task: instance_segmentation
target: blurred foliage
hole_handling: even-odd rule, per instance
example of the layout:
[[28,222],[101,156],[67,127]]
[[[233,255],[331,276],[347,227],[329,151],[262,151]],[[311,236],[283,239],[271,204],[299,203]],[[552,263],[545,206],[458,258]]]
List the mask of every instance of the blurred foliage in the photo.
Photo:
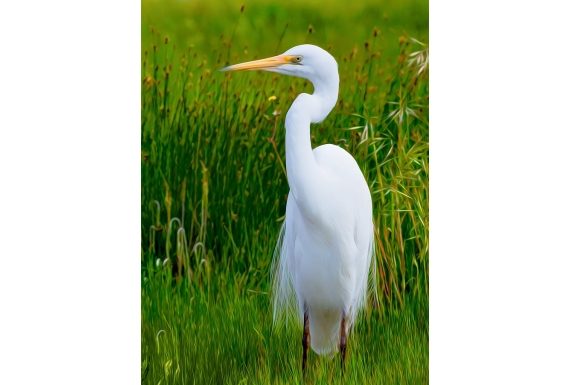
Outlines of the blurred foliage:
[[220,47],[220,40],[231,44],[231,56],[247,50],[253,55],[266,56],[278,54],[293,46],[306,43],[318,45],[324,48],[332,46],[331,54],[348,52],[354,48],[363,49],[364,42],[370,40],[373,29],[377,28],[379,32],[378,48],[385,54],[397,56],[398,50],[390,43],[402,35],[409,35],[428,43],[428,0],[398,0],[380,1],[368,0],[347,2],[339,0],[332,0],[325,2],[314,0],[298,0],[276,1],[266,0],[244,1],[204,1],[142,0],[142,35],[143,47],[152,40],[149,25],[166,34],[183,49],[193,45],[195,52],[209,56],[213,48]]

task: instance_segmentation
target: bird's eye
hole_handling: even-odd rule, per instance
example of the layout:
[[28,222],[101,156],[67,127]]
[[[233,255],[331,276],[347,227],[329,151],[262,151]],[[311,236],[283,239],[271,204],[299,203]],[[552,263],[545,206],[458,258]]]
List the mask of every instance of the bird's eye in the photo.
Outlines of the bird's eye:
[[294,58],[294,62],[298,63],[301,62],[302,58],[302,56],[297,56]]

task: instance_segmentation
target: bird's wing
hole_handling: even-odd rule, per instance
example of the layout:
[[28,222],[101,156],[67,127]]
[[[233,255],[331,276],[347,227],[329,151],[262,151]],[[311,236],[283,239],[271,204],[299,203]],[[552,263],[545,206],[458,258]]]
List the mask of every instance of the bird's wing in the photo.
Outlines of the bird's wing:
[[314,158],[319,166],[330,171],[330,175],[334,175],[336,179],[333,183],[335,184],[334,191],[335,206],[340,212],[344,211],[341,217],[345,218],[349,215],[354,215],[354,242],[358,252],[358,260],[363,261],[357,264],[359,268],[357,272],[359,277],[355,297],[355,305],[351,314],[354,321],[359,310],[365,308],[368,294],[372,296],[373,301],[377,302],[376,249],[372,211],[372,201],[369,187],[356,161],[347,151],[336,145],[326,144],[313,149]]

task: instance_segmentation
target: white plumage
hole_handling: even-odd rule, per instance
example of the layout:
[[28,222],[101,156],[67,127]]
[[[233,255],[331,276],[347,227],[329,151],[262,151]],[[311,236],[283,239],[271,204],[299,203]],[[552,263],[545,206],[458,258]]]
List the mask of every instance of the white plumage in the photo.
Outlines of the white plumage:
[[[327,51],[312,45],[300,45],[278,56],[228,67],[223,70],[248,70],[259,69],[306,78],[313,83],[315,92],[311,95],[301,93],[293,103],[286,116],[286,165],[290,190],[286,211],[286,218],[275,250],[272,269],[274,321],[290,316],[302,324],[307,311],[311,347],[316,353],[332,357],[338,349],[341,336],[341,323],[345,325],[345,334],[349,333],[359,311],[365,307],[369,283],[375,288],[374,232],[370,191],[363,175],[353,157],[340,147],[328,144],[311,149],[310,124],[323,121],[336,104],[339,87],[338,64]],[[346,322],[341,322],[344,313]]]

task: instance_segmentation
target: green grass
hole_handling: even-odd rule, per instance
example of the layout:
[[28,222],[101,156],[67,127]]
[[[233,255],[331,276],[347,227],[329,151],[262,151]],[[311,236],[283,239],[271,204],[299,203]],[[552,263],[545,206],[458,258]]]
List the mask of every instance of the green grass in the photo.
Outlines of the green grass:
[[[241,3],[159,2],[143,1],[141,69],[141,291],[142,375],[147,383],[300,383],[301,333],[298,329],[274,330],[271,325],[269,299],[269,267],[285,209],[288,187],[281,161],[285,160],[283,118],[292,101],[300,92],[313,92],[306,80],[266,73],[222,73],[216,70],[228,64],[274,55],[300,43],[312,43],[328,49],[338,62],[341,79],[339,103],[323,124],[312,126],[312,146],[328,143],[338,144],[355,156],[371,188],[377,230],[380,300],[360,321],[349,341],[349,358],[345,383],[426,383],[428,370],[428,267],[429,203],[428,168],[429,70],[421,70],[427,52],[416,56],[409,55],[427,48],[411,39],[415,37],[427,44],[427,2],[393,2],[379,6],[363,1],[346,9],[339,0],[317,13],[315,1],[294,1],[276,5],[263,0],[250,3],[240,12]],[[308,382],[327,383],[339,377],[338,358],[331,362],[310,353]],[[277,124],[275,146],[269,140]],[[274,110],[284,113],[274,122]]]
[[[265,294],[247,292],[235,295],[240,290],[229,284],[210,289],[210,295],[170,281],[165,270],[153,278],[143,289],[142,368],[146,383],[215,384],[267,384],[283,384],[302,383],[301,362],[302,348],[301,344],[302,332],[300,328],[273,329],[269,299]],[[400,310],[395,310],[382,317],[375,310],[362,317],[349,340],[345,378],[341,378],[339,355],[331,361],[310,351],[306,381],[316,384],[343,383],[365,384],[418,384],[427,383],[428,349],[427,299],[423,297]]]

